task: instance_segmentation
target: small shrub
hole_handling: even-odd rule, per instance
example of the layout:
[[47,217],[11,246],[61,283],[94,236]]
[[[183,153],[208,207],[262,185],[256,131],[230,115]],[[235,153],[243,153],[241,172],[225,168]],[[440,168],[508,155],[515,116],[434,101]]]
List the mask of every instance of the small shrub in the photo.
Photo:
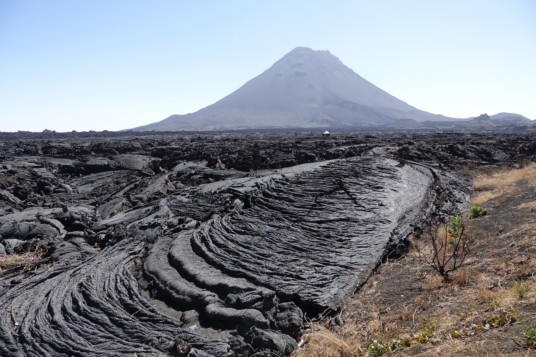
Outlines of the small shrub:
[[425,338],[425,340],[431,339],[434,335],[434,331],[439,327],[439,323],[435,321],[431,320],[425,323],[420,332],[420,335]]
[[519,299],[523,299],[527,297],[529,290],[528,286],[526,284],[520,283],[518,284],[516,284],[513,289],[515,294],[518,298]]
[[475,206],[471,206],[469,210],[469,218],[472,219],[478,218],[484,214],[484,211],[482,207],[478,205],[473,205]]
[[493,311],[497,310],[500,306],[499,302],[497,300],[493,299],[485,304],[486,310],[487,311]]
[[388,348],[380,341],[376,340],[374,340],[369,343],[367,347],[367,351],[371,357],[377,357],[382,355],[388,352]]
[[404,348],[408,348],[411,347],[412,344],[410,340],[408,339],[403,339],[400,341],[400,345]]
[[[414,244],[417,251],[417,258],[431,267],[437,273],[442,277],[445,283],[451,282],[451,278],[449,274],[464,266],[465,260],[472,247],[473,240],[465,235],[465,222],[457,215],[452,215],[447,224],[439,229],[438,224],[429,224],[428,231],[424,237],[429,239],[431,244],[431,252],[423,251],[419,246]],[[454,233],[455,237],[451,237]]]
[[462,218],[458,215],[451,215],[448,222],[447,227],[448,233],[452,235],[454,237],[458,237],[465,227],[465,223]]
[[494,314],[488,315],[484,318],[483,324],[488,326],[488,328],[496,328],[511,324],[512,324],[518,321],[518,313],[515,309],[511,308],[505,311],[500,311]]
[[531,326],[529,326],[523,336],[523,340],[525,345],[528,347],[536,347],[536,328]]

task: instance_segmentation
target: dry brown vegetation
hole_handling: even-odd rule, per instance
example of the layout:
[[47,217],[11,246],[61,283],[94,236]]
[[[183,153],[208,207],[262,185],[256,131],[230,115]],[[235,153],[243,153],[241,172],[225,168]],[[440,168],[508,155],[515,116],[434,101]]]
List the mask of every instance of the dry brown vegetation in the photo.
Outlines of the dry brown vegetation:
[[35,262],[41,259],[43,255],[43,251],[39,249],[19,254],[12,254],[0,256],[0,274],[5,271],[9,269],[16,268],[24,268],[29,267]]
[[304,344],[294,353],[294,357],[341,357],[390,355],[405,356],[525,356],[536,355],[535,345],[527,344],[526,334],[530,327],[536,328],[536,195],[536,164],[519,169],[502,169],[475,177],[472,204],[482,205],[488,214],[473,220],[466,218],[468,232],[476,241],[463,266],[451,274],[451,280],[448,284],[417,258],[417,253],[430,249],[430,242],[422,237],[413,239],[417,247],[410,248],[404,258],[385,262],[355,297],[349,299],[339,315],[328,320],[310,323],[309,331],[303,336]]
[[481,204],[492,199],[500,196],[506,194],[517,187],[517,183],[524,181],[525,182],[533,187],[536,187],[536,165],[532,164],[520,169],[510,170],[512,169],[504,169],[498,170],[490,174],[477,176],[474,181],[474,187],[475,193],[472,198],[472,204]]

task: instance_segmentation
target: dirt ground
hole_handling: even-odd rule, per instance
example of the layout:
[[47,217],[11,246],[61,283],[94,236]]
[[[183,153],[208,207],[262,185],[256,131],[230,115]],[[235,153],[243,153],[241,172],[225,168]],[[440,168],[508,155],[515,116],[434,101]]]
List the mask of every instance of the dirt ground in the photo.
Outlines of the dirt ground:
[[425,263],[426,254],[431,254],[431,244],[428,236],[412,237],[413,244],[402,258],[386,261],[369,280],[362,290],[346,303],[340,314],[321,322],[311,322],[298,350],[294,352],[294,357],[367,356],[393,355],[400,356],[536,356],[536,164],[519,169],[504,169],[475,175],[471,205],[481,205],[486,215],[470,220],[466,211],[462,215],[466,224],[465,236],[474,241],[462,267],[450,274],[451,282],[446,282]]

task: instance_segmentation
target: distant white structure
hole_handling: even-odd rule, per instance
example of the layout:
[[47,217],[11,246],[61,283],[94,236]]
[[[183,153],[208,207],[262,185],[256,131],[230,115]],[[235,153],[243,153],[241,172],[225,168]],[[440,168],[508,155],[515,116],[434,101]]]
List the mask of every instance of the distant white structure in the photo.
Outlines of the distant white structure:
[[324,137],[328,137],[332,134],[328,131],[326,131],[322,133],[322,136]]

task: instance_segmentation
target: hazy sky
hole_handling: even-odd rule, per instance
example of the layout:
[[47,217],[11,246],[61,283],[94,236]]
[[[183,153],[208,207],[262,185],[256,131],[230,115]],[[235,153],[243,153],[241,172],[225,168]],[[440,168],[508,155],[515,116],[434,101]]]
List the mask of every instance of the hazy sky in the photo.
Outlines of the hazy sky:
[[504,111],[520,113],[532,119],[536,118],[536,1],[507,0],[383,1],[299,1],[295,0],[267,1],[144,1],[0,0],[0,131],[33,130],[119,130],[158,121],[171,115],[193,112],[220,99],[266,69],[286,53],[299,46],[328,50],[361,76],[400,99],[423,110],[455,117],[467,117]]

